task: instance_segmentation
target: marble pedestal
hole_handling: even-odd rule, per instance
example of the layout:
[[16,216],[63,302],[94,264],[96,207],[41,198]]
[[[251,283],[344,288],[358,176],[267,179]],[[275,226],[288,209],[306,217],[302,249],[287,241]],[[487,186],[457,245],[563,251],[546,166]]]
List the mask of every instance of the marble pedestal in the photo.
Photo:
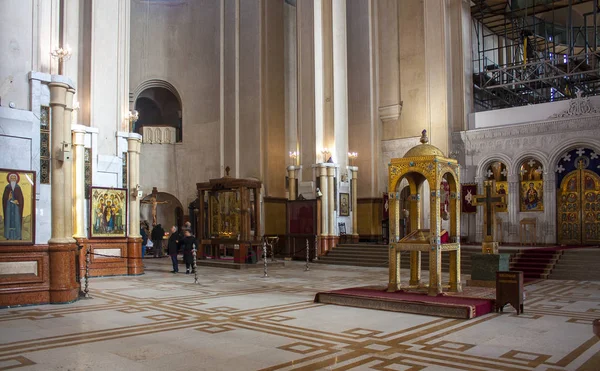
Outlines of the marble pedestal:
[[492,254],[474,253],[471,258],[471,279],[466,281],[468,286],[489,287],[495,287],[496,283],[496,271],[509,271],[509,266],[510,254]]

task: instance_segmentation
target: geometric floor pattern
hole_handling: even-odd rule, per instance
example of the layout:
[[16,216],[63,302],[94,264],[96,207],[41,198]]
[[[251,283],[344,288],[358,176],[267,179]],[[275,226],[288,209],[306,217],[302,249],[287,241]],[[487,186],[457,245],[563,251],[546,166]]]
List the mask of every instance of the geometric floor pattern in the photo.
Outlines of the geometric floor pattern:
[[195,284],[193,275],[171,274],[168,259],[147,259],[145,276],[92,278],[89,283],[91,298],[70,304],[8,308],[0,310],[0,370],[230,370],[522,370],[600,370],[600,342],[592,332],[592,320],[600,317],[600,282],[580,281],[542,281],[526,286],[525,313],[519,315],[507,306],[503,314],[491,313],[468,321],[312,303],[316,292],[350,287],[387,284],[388,269],[321,265],[312,265],[309,272],[301,262],[290,262],[284,267],[269,269],[269,278],[263,278],[262,269],[240,271],[207,267],[199,270],[199,283]]

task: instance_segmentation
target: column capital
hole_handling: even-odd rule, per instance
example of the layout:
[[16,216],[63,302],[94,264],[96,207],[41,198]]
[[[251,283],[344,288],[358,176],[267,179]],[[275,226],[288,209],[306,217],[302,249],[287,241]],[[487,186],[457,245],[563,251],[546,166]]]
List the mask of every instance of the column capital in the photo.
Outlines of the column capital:
[[50,106],[59,106],[66,107],[66,97],[67,89],[69,88],[67,84],[51,82],[48,85],[50,89]]
[[301,170],[303,168],[302,165],[297,166],[291,165],[287,167],[287,170],[291,172],[292,171]]
[[139,153],[141,152],[141,144],[142,142],[141,135],[134,133],[129,133],[131,134],[127,137],[128,147],[128,152],[132,152]]
[[85,136],[86,132],[79,129],[72,129],[73,138],[72,145],[75,146],[84,146],[85,144]]

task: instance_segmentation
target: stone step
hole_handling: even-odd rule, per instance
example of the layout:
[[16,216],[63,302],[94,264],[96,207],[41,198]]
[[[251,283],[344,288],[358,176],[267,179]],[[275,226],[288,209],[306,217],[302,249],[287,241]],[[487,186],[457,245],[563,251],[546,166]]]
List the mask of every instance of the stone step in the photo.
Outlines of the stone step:
[[356,251],[338,250],[334,249],[327,254],[327,256],[345,255],[352,256],[362,255],[379,256],[387,256],[389,255],[387,251],[377,252],[379,251],[364,251],[360,252]]

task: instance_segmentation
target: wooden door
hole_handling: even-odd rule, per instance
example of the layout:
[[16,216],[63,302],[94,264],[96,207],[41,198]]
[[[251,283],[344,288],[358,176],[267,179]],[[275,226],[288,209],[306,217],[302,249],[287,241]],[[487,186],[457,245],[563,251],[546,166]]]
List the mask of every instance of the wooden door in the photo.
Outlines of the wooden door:
[[562,181],[558,193],[557,201],[558,233],[558,243],[568,245],[579,245],[598,244],[600,241],[600,177],[591,171],[580,168],[569,173]]

